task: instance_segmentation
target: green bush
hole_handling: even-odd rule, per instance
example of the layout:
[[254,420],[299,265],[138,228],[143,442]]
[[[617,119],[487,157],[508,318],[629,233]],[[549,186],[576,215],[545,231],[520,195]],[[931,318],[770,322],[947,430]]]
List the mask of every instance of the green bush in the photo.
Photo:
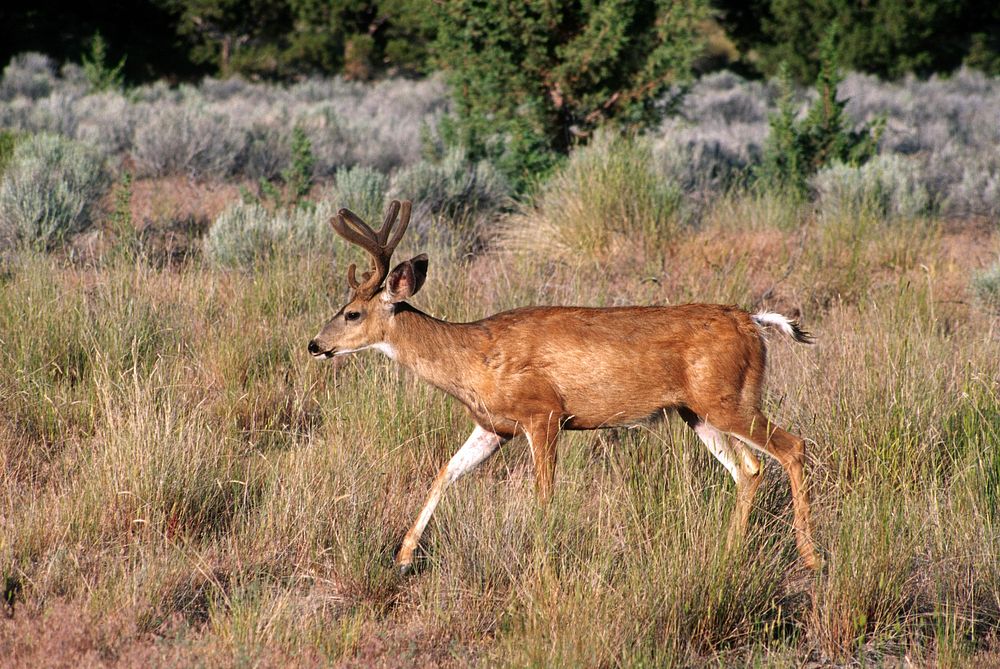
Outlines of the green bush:
[[311,141],[302,126],[296,125],[292,132],[291,145],[291,163],[282,173],[282,177],[291,192],[290,196],[294,198],[296,202],[308,195],[313,183],[313,174],[316,160],[312,150]]
[[762,162],[756,172],[757,178],[768,186],[787,189],[805,194],[809,177],[825,166],[840,163],[856,166],[864,163],[876,154],[884,123],[881,119],[852,131],[845,110],[847,100],[837,99],[837,88],[843,78],[838,70],[836,31],[830,28],[820,47],[822,65],[815,84],[818,97],[801,120],[797,119],[797,107],[793,101],[791,81],[785,68],[779,78],[784,92],[778,111],[770,120],[770,133],[765,144]]
[[0,236],[41,249],[53,249],[71,235],[82,231],[94,224],[101,199],[110,185],[110,176],[98,151],[91,146],[54,135],[37,135],[19,143],[14,150],[11,162],[0,184]]
[[706,15],[706,3],[701,0],[683,0],[679,2],[607,0],[586,3],[540,0],[518,3],[485,3],[472,0],[439,3],[436,63],[450,74],[458,116],[453,141],[470,148],[474,159],[490,154],[517,190],[522,191],[581,140],[610,119],[634,128],[657,122],[664,110],[661,99],[670,86],[686,78],[701,47],[698,27]]
[[125,55],[113,66],[107,62],[107,45],[101,34],[97,32],[91,38],[88,55],[84,55],[82,60],[83,72],[93,91],[120,90],[124,89],[124,77],[123,72],[126,60]]
[[259,179],[260,199],[265,198],[271,201],[276,208],[301,206],[312,188],[314,181],[314,169],[316,161],[312,148],[312,143],[302,126],[296,125],[292,131],[289,164],[280,174],[282,186],[278,186],[265,178]]

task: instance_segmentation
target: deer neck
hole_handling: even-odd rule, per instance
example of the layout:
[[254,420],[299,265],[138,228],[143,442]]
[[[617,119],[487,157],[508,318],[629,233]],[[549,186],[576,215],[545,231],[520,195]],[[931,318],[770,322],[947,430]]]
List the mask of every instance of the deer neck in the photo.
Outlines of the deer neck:
[[451,394],[462,397],[470,390],[466,382],[475,363],[475,352],[477,348],[477,329],[468,324],[443,321],[424,313],[405,303],[400,303],[392,324],[387,330],[384,352],[422,379]]

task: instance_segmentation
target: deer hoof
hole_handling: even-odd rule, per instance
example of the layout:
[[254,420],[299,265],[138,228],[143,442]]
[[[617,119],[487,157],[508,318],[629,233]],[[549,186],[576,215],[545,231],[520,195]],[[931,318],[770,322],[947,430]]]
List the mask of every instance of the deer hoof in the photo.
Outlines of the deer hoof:
[[412,563],[402,563],[397,565],[397,571],[400,578],[404,578],[412,575],[414,571]]

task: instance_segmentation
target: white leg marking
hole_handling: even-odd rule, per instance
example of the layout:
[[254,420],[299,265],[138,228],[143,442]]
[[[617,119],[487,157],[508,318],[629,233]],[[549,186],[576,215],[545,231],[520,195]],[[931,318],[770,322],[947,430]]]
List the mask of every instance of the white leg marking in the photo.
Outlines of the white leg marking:
[[728,440],[725,434],[705,421],[701,421],[694,429],[698,436],[708,449],[727,469],[737,484],[739,484],[742,474],[735,450]]
[[448,483],[452,483],[473,470],[493,453],[504,441],[500,436],[477,425],[473,432],[462,447],[454,454],[447,466],[447,477]]
[[495,452],[505,440],[500,436],[477,425],[473,432],[463,445],[451,458],[446,468],[445,475],[439,485],[434,486],[410,534],[415,546],[430,519],[446,488],[451,484],[473,470]]

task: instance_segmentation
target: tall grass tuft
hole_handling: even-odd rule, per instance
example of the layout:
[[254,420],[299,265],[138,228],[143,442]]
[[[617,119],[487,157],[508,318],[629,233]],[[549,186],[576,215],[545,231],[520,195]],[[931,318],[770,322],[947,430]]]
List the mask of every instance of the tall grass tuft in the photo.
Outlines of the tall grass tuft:
[[920,517],[912,512],[923,505],[918,501],[909,502],[899,490],[892,491],[890,482],[878,486],[882,490],[860,489],[840,501],[844,514],[838,525],[840,533],[830,560],[829,571],[817,594],[814,628],[821,633],[820,642],[826,655],[841,660],[858,655],[896,653],[905,647],[906,636],[913,632],[912,622],[919,612],[914,586],[921,540]]
[[647,141],[636,137],[623,137],[610,132],[599,133],[590,144],[577,150],[541,189],[532,208],[512,220],[504,235],[507,242],[516,247],[568,261],[597,261],[628,248],[643,248],[655,252],[669,242],[681,225],[681,194],[679,188],[662,180],[654,167],[651,149]]

